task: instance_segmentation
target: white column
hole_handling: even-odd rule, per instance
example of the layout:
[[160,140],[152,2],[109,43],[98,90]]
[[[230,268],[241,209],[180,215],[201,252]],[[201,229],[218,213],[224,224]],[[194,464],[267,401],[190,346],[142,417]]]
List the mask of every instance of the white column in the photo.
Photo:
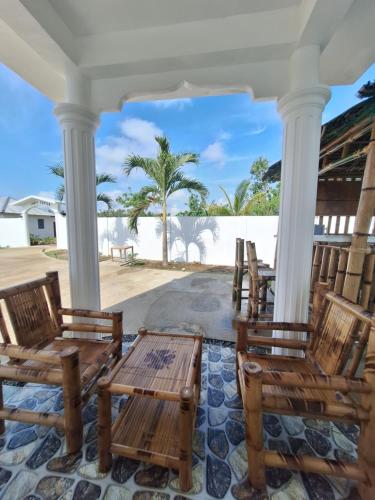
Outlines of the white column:
[[330,96],[329,88],[319,84],[318,78],[319,56],[319,47],[310,46],[297,49],[291,60],[290,92],[279,100],[278,108],[284,123],[281,180],[281,192],[277,255],[277,272],[275,294],[274,319],[278,321],[288,321],[305,322],[308,318],[309,293],[313,240],[314,223],[316,204],[322,111]]
[[68,103],[60,103],[55,108],[55,113],[59,120],[61,126],[63,138],[65,177],[65,189],[70,281],[71,303],[74,308],[81,308],[100,309],[100,295],[98,249],[97,220],[96,193],[95,144],[94,136],[98,121],[98,116],[86,107],[78,104]]

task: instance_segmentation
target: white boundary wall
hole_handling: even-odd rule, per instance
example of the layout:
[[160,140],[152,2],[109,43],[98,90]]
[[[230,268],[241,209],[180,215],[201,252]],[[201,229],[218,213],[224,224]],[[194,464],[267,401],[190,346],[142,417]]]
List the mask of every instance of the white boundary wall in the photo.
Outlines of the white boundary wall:
[[24,218],[20,217],[13,217],[9,218],[0,218],[0,247],[24,247],[29,245],[29,242]]
[[[256,242],[258,256],[266,263],[273,265],[274,261],[278,220],[278,216],[242,216],[240,217],[172,217],[168,218],[169,238],[169,259],[182,262],[197,262],[216,265],[234,265],[235,239],[239,237]],[[119,217],[115,218],[98,217],[98,239],[99,251],[104,255],[110,255],[110,248],[115,245],[133,245],[138,258],[153,260],[161,260],[161,220],[156,217],[143,217],[139,219],[137,236],[128,230],[128,219]],[[67,248],[66,219],[60,215],[56,217],[57,248]]]

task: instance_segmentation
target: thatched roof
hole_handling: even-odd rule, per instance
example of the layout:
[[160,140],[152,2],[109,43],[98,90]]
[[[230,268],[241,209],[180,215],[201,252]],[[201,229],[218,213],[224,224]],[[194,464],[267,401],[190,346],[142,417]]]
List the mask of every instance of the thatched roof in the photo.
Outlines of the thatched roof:
[[[333,166],[335,161],[337,166],[328,170],[330,176],[343,176],[347,175],[356,176],[362,176],[366,154],[358,154],[363,147],[364,143],[369,140],[369,126],[375,116],[375,85],[368,83],[361,88],[359,96],[372,95],[372,96],[358,103],[331,120],[322,125],[321,144],[321,161],[326,155]],[[271,181],[279,181],[281,172],[281,160],[271,165],[264,178]],[[342,138],[342,146],[351,131],[355,132],[355,139],[350,139],[351,147],[346,159],[341,156],[336,144],[341,144],[340,138]],[[327,176],[326,167],[320,164],[321,175]],[[329,151],[332,146],[335,146],[335,151]]]

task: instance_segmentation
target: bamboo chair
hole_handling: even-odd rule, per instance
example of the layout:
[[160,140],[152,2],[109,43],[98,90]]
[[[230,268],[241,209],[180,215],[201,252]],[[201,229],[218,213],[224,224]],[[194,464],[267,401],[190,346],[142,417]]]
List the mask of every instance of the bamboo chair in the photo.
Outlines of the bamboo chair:
[[[82,447],[83,429],[81,408],[96,388],[96,380],[115,364],[121,358],[122,348],[122,312],[105,312],[62,308],[58,272],[48,272],[46,277],[0,291],[0,298],[4,303],[8,318],[6,319],[0,305],[0,330],[4,343],[0,345],[0,354],[9,357],[9,362],[0,364],[0,433],[5,432],[4,420],[12,420],[55,427],[65,431],[68,453],[77,452]],[[62,386],[65,414],[43,413],[4,407],[2,393],[2,380],[9,380]],[[113,336],[108,340],[63,337],[63,332],[79,332],[84,335],[94,332]],[[63,316],[87,318],[86,322],[63,322]],[[94,319],[106,320],[107,325],[89,323]],[[16,344],[11,344],[10,327],[12,327]]]
[[[247,430],[246,439],[248,458],[248,479],[252,486],[263,489],[266,485],[265,467],[285,468],[344,477],[359,481],[359,492],[363,499],[375,498],[375,321],[369,312],[332,292],[324,293],[318,283],[314,298],[313,318],[310,324],[238,321],[237,359],[239,388],[242,395]],[[267,412],[346,422],[359,423],[361,430],[358,449],[358,462],[354,464],[308,456],[294,456],[264,449],[263,436],[263,412]],[[259,330],[267,329],[306,332],[310,338],[306,341],[300,340],[248,336],[248,328]],[[248,346],[264,345],[304,351],[304,357],[273,355],[257,355],[246,352]],[[356,377],[360,360],[367,345],[367,352],[363,378]]]
[[267,293],[270,288],[270,284],[274,279],[275,273],[272,269],[263,267],[260,270],[259,261],[257,257],[255,242],[247,241],[246,243],[248,266],[249,285],[248,292],[248,317],[255,319],[260,315],[263,317],[272,315],[267,313],[267,306],[273,306],[273,302],[267,300]]
[[243,288],[243,277],[248,271],[246,267],[247,264],[244,259],[244,245],[245,247],[244,239],[240,238],[237,238],[236,241],[235,260],[235,264],[233,280],[232,295],[232,301],[235,302],[235,306],[237,311],[241,311],[241,303],[244,298],[243,292],[248,290]]

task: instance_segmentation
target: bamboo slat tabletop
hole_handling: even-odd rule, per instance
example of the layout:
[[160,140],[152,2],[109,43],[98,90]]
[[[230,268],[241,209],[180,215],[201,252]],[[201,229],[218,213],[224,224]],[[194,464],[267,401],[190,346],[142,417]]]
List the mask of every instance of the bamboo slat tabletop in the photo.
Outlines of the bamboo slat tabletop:
[[181,388],[187,384],[187,378],[195,343],[199,340],[189,337],[170,335],[155,335],[147,333],[143,336],[132,353],[124,361],[112,380],[112,384],[116,384],[144,389],[151,391],[166,391],[179,395]]

